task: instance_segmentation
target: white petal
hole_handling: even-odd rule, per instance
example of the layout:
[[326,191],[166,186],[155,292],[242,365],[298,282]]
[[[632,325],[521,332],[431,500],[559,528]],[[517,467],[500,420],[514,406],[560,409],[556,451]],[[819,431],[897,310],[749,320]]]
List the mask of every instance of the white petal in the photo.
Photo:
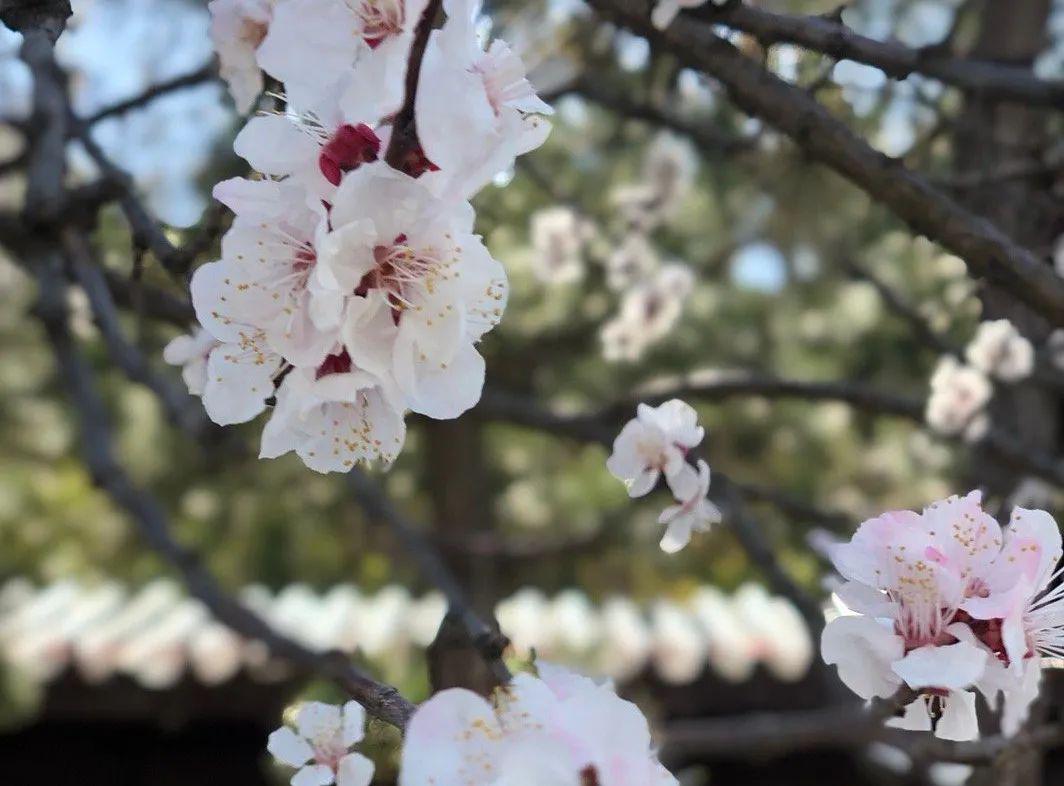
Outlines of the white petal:
[[334,774],[332,769],[326,765],[312,765],[300,769],[292,778],[290,782],[292,786],[328,786],[334,782]]
[[692,520],[686,516],[681,516],[672,521],[668,526],[664,535],[659,544],[663,552],[673,554],[683,549],[689,542],[691,538]]
[[821,645],[822,657],[827,664],[837,664],[840,679],[861,698],[884,697],[892,695],[896,690],[901,680],[891,671],[891,663],[901,658],[904,653],[904,641],[890,629],[878,623],[873,618],[858,616],[844,616],[831,621],[823,631]]
[[234,140],[234,151],[259,172],[274,175],[289,175],[305,168],[317,166],[319,146],[309,135],[300,131],[296,124],[283,115],[266,115],[251,118]]
[[305,702],[299,709],[296,720],[296,724],[300,734],[309,740],[339,738],[341,734],[342,723],[341,708],[337,706],[320,702]]
[[336,778],[337,786],[369,786],[372,780],[374,772],[374,764],[370,759],[358,753],[351,753],[342,758],[339,763]]
[[974,693],[969,691],[952,691],[944,702],[943,713],[935,728],[935,735],[943,739],[957,741],[964,741],[976,739],[979,735],[976,708],[976,697]]
[[485,786],[491,782],[492,773],[483,771],[483,763],[496,761],[500,753],[502,737],[494,711],[487,701],[468,690],[450,689],[438,693],[419,707],[407,727],[399,778],[399,786]]
[[913,688],[963,689],[971,686],[980,679],[985,669],[988,655],[986,651],[970,643],[962,641],[952,645],[940,646],[929,645],[912,650],[892,666],[894,672]]
[[267,750],[278,760],[293,767],[300,767],[314,756],[313,750],[307,741],[298,735],[291,728],[283,726],[270,734],[268,739]]
[[342,738],[344,745],[349,747],[363,739],[366,714],[364,708],[355,701],[349,701],[343,707],[343,727]]
[[887,720],[885,725],[889,727],[912,731],[932,731],[932,725],[925,698],[921,696],[906,706],[902,717],[894,717]]
[[654,489],[657,484],[660,474],[657,469],[644,468],[633,478],[629,484],[627,489],[629,497],[634,498],[642,497]]

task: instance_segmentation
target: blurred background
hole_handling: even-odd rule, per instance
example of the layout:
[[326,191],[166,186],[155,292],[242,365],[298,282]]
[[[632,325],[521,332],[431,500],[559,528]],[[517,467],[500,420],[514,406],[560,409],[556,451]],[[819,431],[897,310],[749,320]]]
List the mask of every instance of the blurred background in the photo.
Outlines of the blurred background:
[[[837,694],[837,682],[816,663],[817,635],[793,601],[776,594],[726,522],[673,557],[658,550],[660,494],[633,501],[606,470],[604,446],[531,427],[513,411],[608,412],[617,429],[634,411],[632,392],[677,374],[732,372],[878,388],[900,403],[892,408],[843,396],[760,395],[756,390],[687,398],[699,411],[711,466],[736,482],[785,572],[815,599],[826,599],[825,565],[808,543],[888,508],[913,507],[974,487],[986,488],[995,505],[1059,506],[1062,498],[1048,483],[923,423],[929,376],[947,347],[964,347],[987,310],[961,261],[911,233],[892,215],[732,105],[716,86],[644,40],[604,24],[576,0],[488,2],[485,25],[520,51],[538,88],[556,107],[553,136],[477,197],[478,230],[509,272],[512,295],[504,321],[483,343],[489,374],[482,405],[456,422],[412,420],[407,449],[382,481],[390,497],[424,527],[484,609],[493,609],[518,658],[535,653],[614,679],[662,728],[685,719],[821,707]],[[302,678],[211,620],[93,483],[76,453],[76,426],[32,308],[35,283],[0,249],[0,768],[12,783],[83,784],[283,784],[287,776],[268,762],[264,738],[298,697],[341,698],[334,688]],[[282,629],[317,647],[342,649],[415,700],[429,691],[424,656],[445,609],[383,524],[365,516],[343,477],[315,475],[292,455],[269,462],[252,457],[261,422],[231,430],[206,448],[170,425],[156,395],[113,368],[83,295],[71,297],[75,331],[103,375],[124,462],[169,509],[181,540],[195,548],[225,585]],[[894,82],[870,67],[730,34],[734,42],[786,81],[801,85],[882,152],[902,159],[963,199],[1005,202],[1028,216],[1046,207],[1023,241],[1048,256],[1061,229],[1059,117],[1043,118],[1035,143],[1046,167],[1004,185],[972,178],[973,108],[957,91],[918,75]],[[241,124],[221,83],[206,81],[95,124],[94,139],[134,180],[177,243],[227,219],[208,202],[212,183],[245,171],[230,145]],[[191,0],[79,0],[57,56],[71,74],[75,109],[85,116],[211,61],[207,8]],[[820,745],[815,752],[685,751],[672,759],[684,784],[962,783],[970,771],[959,764],[919,768],[902,750],[880,746],[842,754]],[[854,0],[842,18],[861,33],[923,48],[948,39],[962,46],[986,45],[979,4],[947,0]],[[1008,389],[994,398],[997,421],[1024,434],[1037,430],[1041,449],[1059,457],[1059,394]],[[16,121],[29,110],[31,81],[18,57],[19,35],[0,27],[0,118]],[[1043,78],[1064,76],[1064,4],[1032,2],[1043,10],[1027,57]],[[187,330],[187,309],[161,320],[130,303],[125,324],[161,375],[180,376],[160,360],[166,342]],[[114,207],[97,230],[109,271],[130,275],[130,235]],[[375,723],[371,735],[381,784],[394,778],[394,736]],[[181,285],[150,262],[142,271],[143,290],[186,301]],[[25,183],[0,166],[0,209],[18,209]],[[790,15],[832,13],[838,2],[757,2]],[[19,156],[19,135],[0,124],[0,162]],[[74,143],[68,152],[75,176],[92,179],[93,163]]]

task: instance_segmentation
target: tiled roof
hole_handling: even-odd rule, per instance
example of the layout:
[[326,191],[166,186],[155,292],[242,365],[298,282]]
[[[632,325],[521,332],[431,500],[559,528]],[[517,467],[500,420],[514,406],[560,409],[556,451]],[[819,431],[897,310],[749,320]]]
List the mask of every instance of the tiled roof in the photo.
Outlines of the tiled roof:
[[[761,588],[750,584],[729,597],[711,587],[702,587],[680,602],[662,599],[644,605],[614,597],[596,606],[580,591],[567,590],[552,598],[528,588],[499,603],[496,616],[521,653],[534,647],[539,657],[562,661],[624,682],[651,665],[661,679],[677,685],[695,680],[707,665],[723,680],[747,680],[760,662],[779,679],[791,681],[804,677],[814,650],[802,619],[787,601],[767,595]],[[117,583],[85,584],[64,580],[41,588],[19,578],[0,586],[0,658],[35,681],[46,682],[72,668],[87,682],[100,682],[118,674],[130,676],[147,689],[166,689],[190,674],[206,685],[222,683],[243,671],[258,681],[274,681],[286,676],[284,665],[270,659],[261,643],[245,640],[212,619],[204,607],[170,580],[158,580],[133,591]],[[314,648],[357,652],[372,663],[385,664],[412,657],[432,641],[446,606],[436,593],[416,598],[397,585],[366,595],[351,585],[339,585],[321,594],[297,583],[275,594],[258,585],[245,588],[240,598],[280,630]]]

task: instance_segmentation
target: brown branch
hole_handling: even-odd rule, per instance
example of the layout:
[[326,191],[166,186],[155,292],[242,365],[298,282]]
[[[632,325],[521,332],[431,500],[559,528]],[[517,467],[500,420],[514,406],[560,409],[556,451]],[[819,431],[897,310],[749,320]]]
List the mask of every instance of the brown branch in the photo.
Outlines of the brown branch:
[[155,373],[145,356],[126,339],[107,281],[92,255],[89,239],[76,230],[68,229],[63,232],[62,243],[76,280],[85,292],[97,324],[112,360],[130,379],[143,385],[153,392],[159,400],[170,422],[199,441],[219,441],[223,432],[206,418],[201,404],[169,378]]
[[637,0],[589,0],[603,16],[670,50],[684,65],[706,73],[720,82],[740,109],[769,123],[794,141],[812,159],[821,162],[855,184],[907,222],[910,227],[962,258],[973,276],[986,279],[1030,305],[1054,326],[1064,325],[1064,284],[1045,261],[1010,238],[990,221],[971,212],[899,162],[874,150],[802,89],[786,83],[713,33],[711,26],[695,22],[673,25],[665,32],[655,30],[647,17],[646,4]]
[[600,79],[583,78],[575,81],[554,95],[575,94],[623,117],[670,130],[688,138],[704,153],[712,155],[725,155],[744,152],[756,149],[758,140],[756,136],[739,136],[723,133],[703,123],[694,122],[666,105],[659,106],[643,101],[637,101],[626,93],[609,87]]
[[868,706],[854,704],[803,711],[749,714],[744,716],[680,721],[669,724],[665,729],[661,755],[664,760],[679,762],[704,756],[768,759],[799,751],[861,747],[883,738],[886,732],[883,722],[916,698],[911,690],[901,689],[892,698],[875,700]]
[[789,43],[824,54],[837,60],[848,59],[878,68],[891,78],[903,79],[913,74],[920,74],[985,98],[1064,108],[1064,81],[1039,79],[1028,67],[949,56],[940,46],[923,49],[910,48],[897,41],[880,41],[856,33],[840,20],[819,16],[790,16],[735,2],[721,8],[713,8],[711,3],[687,13],[692,17],[724,25],[751,35],[764,45]]
[[117,506],[126,511],[147,543],[182,576],[190,594],[202,602],[218,620],[242,636],[263,642],[273,654],[306,671],[334,681],[376,717],[403,730],[415,707],[393,687],[377,682],[354,667],[343,653],[314,651],[278,632],[245,606],[227,594],[192,552],[173,539],[166,511],[152,495],[134,484],[115,456],[107,409],[95,388],[91,370],[70,336],[61,269],[63,259],[56,250],[45,252],[37,265],[40,285],[37,313],[44,325],[55,355],[60,375],[80,421],[81,445],[85,460],[95,484],[109,494]]
[[962,349],[954,345],[936,331],[918,309],[904,299],[905,298],[865,267],[853,261],[843,263],[845,268],[855,277],[865,281],[874,288],[886,307],[908,325],[914,337],[926,346],[941,354],[962,358],[963,354]]
[[179,90],[195,87],[218,78],[217,62],[212,61],[191,72],[151,85],[136,95],[105,107],[88,116],[81,121],[83,127],[91,126],[100,121],[113,116],[119,115],[144,106],[157,98]]
[[391,167],[401,170],[409,154],[419,147],[416,126],[415,106],[422,61],[425,49],[437,15],[442,7],[442,0],[429,0],[415,29],[406,71],[404,100],[401,108],[396,114],[391,138],[384,159]]
[[445,596],[451,614],[457,616],[469,639],[491,671],[498,684],[508,683],[512,676],[501,657],[509,644],[509,640],[481,618],[473,608],[465,591],[416,524],[412,521],[390,501],[379,484],[356,467],[347,474],[348,485],[367,516],[386,523],[418,565],[423,576]]

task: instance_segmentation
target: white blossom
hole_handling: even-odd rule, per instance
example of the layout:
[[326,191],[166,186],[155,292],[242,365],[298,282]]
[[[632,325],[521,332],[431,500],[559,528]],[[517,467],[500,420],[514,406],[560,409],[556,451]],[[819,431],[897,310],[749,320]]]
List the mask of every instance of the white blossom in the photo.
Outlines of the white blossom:
[[992,395],[992,385],[983,372],[973,367],[961,364],[954,358],[948,356],[941,358],[930,380],[931,390],[927,403],[925,418],[929,426],[940,433],[950,435],[959,434],[972,427],[981,425],[980,417]]
[[355,465],[380,463],[387,467],[395,460],[405,441],[405,425],[402,414],[390,404],[375,377],[353,365],[346,354],[328,357],[319,369],[295,369],[286,375],[277,392],[274,411],[263,432],[260,458],[275,458],[291,451],[296,452],[308,467],[322,473],[350,471]]
[[330,217],[332,229],[319,243],[322,262],[318,275],[324,289],[354,293],[347,301],[341,336],[354,364],[377,377],[392,396],[414,411],[435,418],[455,418],[479,401],[484,378],[484,361],[473,345],[500,321],[508,293],[507,273],[472,232],[473,212],[468,203],[444,201],[433,196],[421,182],[379,163],[365,165],[346,176],[336,194]]
[[721,520],[721,512],[707,497],[710,484],[710,468],[704,460],[699,460],[697,473],[686,462],[681,469],[669,482],[678,503],[663,510],[658,523],[667,525],[666,531],[659,546],[667,553],[676,553],[689,543],[692,533],[708,531],[711,525]]
[[538,278],[548,284],[559,284],[570,283],[580,280],[584,274],[583,250],[589,233],[586,223],[570,208],[563,206],[555,206],[535,212],[531,217],[530,229],[533,248],[536,254],[533,270]]
[[633,783],[649,786],[669,786],[678,783],[654,757],[647,721],[637,706],[618,697],[611,688],[542,661],[537,666],[538,675],[519,673],[508,686],[497,691],[490,702],[466,689],[453,689],[440,692],[419,707],[407,727],[399,778],[399,786],[495,786],[524,783],[540,786],[573,786],[580,783],[594,783],[600,786],[622,786]]
[[704,436],[704,429],[697,425],[697,412],[680,399],[672,399],[656,407],[640,403],[637,409],[637,416],[626,424],[614,442],[613,451],[607,462],[607,469],[617,478],[625,482],[631,497],[643,496],[653,489],[663,474],[670,485],[683,475],[681,491],[689,491],[691,486],[683,468],[691,469],[685,462],[686,453],[701,442]]
[[[264,70],[284,83],[287,100],[300,112],[316,111],[333,96],[339,94],[342,111],[350,122],[364,122],[365,117],[382,117],[397,111],[403,99],[406,65],[414,30],[426,5],[426,0],[282,0],[275,8],[273,22],[258,52],[258,59]],[[358,84],[351,86],[356,74],[359,84],[376,84],[376,91],[366,91]]]
[[208,378],[208,359],[213,349],[222,344],[201,327],[196,327],[190,335],[177,336],[168,343],[163,351],[163,359],[168,364],[182,367],[182,377],[191,395],[199,396],[203,394]]
[[343,707],[315,702],[307,702],[300,707],[296,720],[296,730],[284,725],[270,734],[267,749],[280,762],[297,770],[291,781],[291,786],[327,786],[334,783],[338,786],[369,786],[374,770],[373,762],[358,752],[350,752],[350,748],[364,738],[365,711],[355,701],[349,701]]
[[227,84],[238,112],[246,115],[265,86],[257,58],[257,51],[269,29],[274,4],[273,0],[212,0],[208,5],[211,15],[211,37],[219,58],[219,73]]
[[1034,349],[1030,341],[1019,333],[1013,324],[1007,318],[980,323],[975,336],[966,349],[966,358],[971,365],[988,375],[1009,382],[1017,382],[1029,376],[1034,369]]
[[607,284],[616,291],[625,290],[650,276],[661,265],[656,251],[644,233],[634,232],[628,234],[606,259],[607,277]]
[[525,65],[503,40],[493,40],[486,50],[477,36],[476,21],[480,13],[481,0],[447,0],[444,5],[448,17],[442,28],[432,32],[424,54],[420,83],[415,105],[418,136],[427,158],[441,171],[426,174],[430,187],[439,192],[467,199],[500,172],[508,168],[516,157],[541,146],[549,134],[552,125],[542,116],[552,114],[552,108],[540,99],[526,77]]

